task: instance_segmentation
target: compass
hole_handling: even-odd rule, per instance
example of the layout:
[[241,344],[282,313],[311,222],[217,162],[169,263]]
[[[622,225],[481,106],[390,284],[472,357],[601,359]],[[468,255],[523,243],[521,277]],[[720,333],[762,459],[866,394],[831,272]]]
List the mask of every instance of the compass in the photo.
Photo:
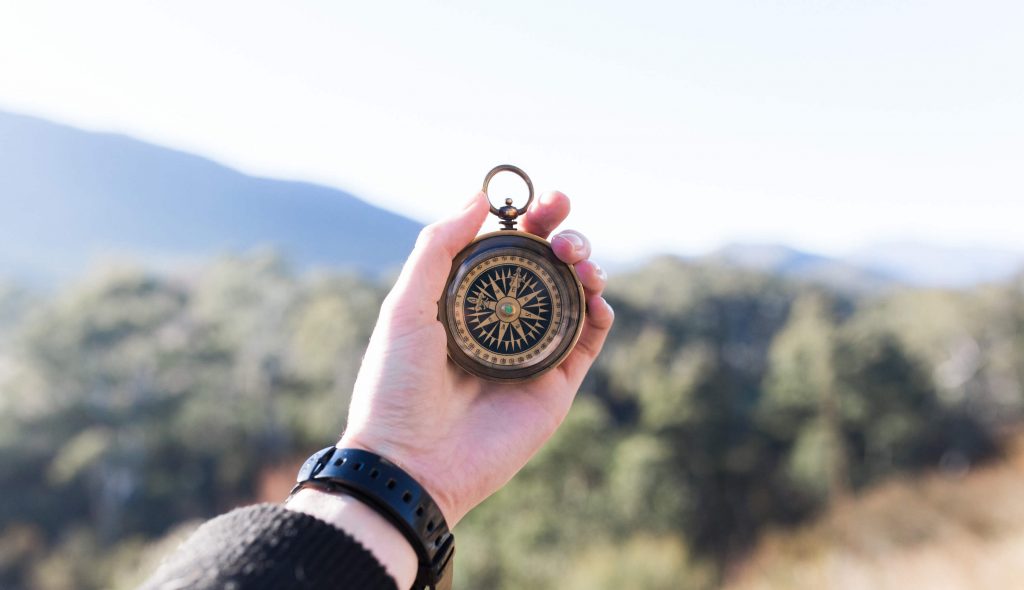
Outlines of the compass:
[[520,381],[534,378],[555,367],[567,356],[580,336],[585,308],[584,290],[572,266],[559,260],[546,240],[515,228],[517,218],[524,214],[534,198],[533,185],[526,173],[511,164],[494,167],[485,178],[482,191],[487,192],[491,179],[500,172],[511,172],[522,178],[530,192],[524,207],[516,208],[509,197],[500,209],[491,204],[491,212],[500,218],[503,229],[477,237],[455,257],[439,307],[439,317],[446,330],[448,355],[458,366],[474,375],[496,381]]

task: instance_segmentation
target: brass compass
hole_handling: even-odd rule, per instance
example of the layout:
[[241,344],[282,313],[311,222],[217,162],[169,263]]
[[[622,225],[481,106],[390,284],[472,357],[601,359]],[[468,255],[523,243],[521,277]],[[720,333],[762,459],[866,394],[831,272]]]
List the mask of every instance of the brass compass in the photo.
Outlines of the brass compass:
[[585,308],[584,290],[573,267],[559,260],[546,240],[515,228],[517,218],[525,214],[534,197],[533,185],[526,173],[513,165],[499,165],[485,176],[483,190],[486,194],[491,180],[499,172],[512,172],[522,178],[529,190],[529,196],[524,207],[516,208],[509,197],[502,208],[490,207],[491,213],[499,217],[503,229],[477,237],[455,257],[439,307],[439,318],[446,330],[448,355],[460,367],[477,376],[496,381],[520,381],[534,378],[555,367],[568,355],[580,336]]

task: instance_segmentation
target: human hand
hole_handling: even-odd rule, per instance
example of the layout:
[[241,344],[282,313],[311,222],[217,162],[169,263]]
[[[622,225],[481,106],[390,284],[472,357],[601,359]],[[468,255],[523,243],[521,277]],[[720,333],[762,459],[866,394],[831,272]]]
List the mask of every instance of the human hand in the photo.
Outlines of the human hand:
[[[560,426],[585,375],[601,349],[613,321],[613,310],[601,296],[607,277],[597,264],[589,260],[590,244],[581,233],[565,230],[550,240],[555,253],[562,261],[574,265],[586,293],[587,309],[583,331],[574,349],[558,367],[529,382],[510,384],[490,382],[468,374],[448,360],[446,332],[437,318],[439,302],[455,255],[475,238],[489,211],[486,195],[480,192],[455,216],[424,228],[393,289],[385,299],[356,381],[346,430],[337,447],[362,448],[377,453],[400,466],[425,487],[438,504],[451,528],[471,509],[510,480]],[[522,220],[522,229],[544,238],[569,215],[569,199],[560,192],[545,193]]]

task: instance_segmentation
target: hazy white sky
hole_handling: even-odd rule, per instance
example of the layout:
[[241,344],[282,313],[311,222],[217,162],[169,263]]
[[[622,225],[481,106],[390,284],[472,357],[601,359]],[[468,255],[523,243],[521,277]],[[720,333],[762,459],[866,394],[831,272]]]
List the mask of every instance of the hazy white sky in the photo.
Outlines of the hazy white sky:
[[0,0],[0,109],[35,114],[93,129],[118,131],[213,158],[251,173],[324,182],[426,222],[461,204],[495,163],[523,166],[540,189],[560,188],[575,200],[569,224],[592,236],[599,256],[615,259],[661,251],[696,253],[730,241],[778,241],[835,255],[881,240],[916,240],[947,245],[979,244],[1024,251],[1024,2],[861,1],[567,2],[217,2],[180,1],[66,2]]

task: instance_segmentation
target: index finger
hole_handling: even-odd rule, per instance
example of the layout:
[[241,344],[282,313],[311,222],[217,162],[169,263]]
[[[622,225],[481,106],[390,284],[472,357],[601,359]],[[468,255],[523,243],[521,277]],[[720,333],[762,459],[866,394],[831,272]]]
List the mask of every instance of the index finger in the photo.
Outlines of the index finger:
[[534,205],[528,210],[522,221],[522,229],[539,237],[546,239],[557,226],[563,222],[570,212],[570,203],[568,198],[565,194],[558,191],[550,191],[542,194]]

